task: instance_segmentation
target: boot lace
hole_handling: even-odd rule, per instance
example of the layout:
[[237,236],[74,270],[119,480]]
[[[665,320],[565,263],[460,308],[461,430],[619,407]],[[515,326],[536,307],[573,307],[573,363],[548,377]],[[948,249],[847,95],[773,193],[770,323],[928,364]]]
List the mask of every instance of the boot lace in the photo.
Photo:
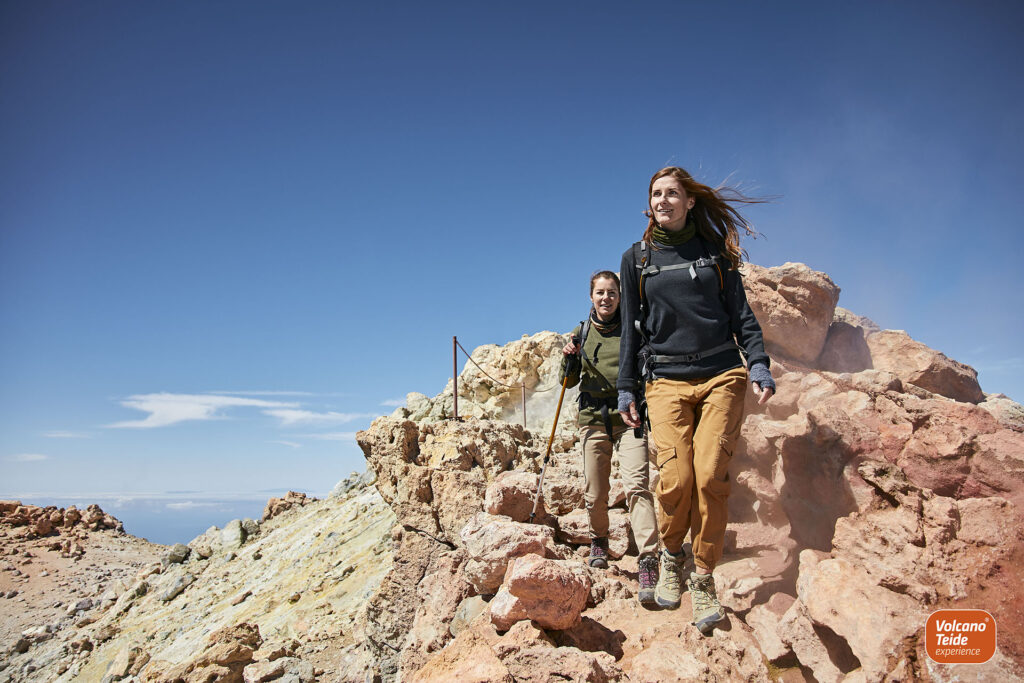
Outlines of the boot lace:
[[640,560],[639,567],[639,581],[641,586],[652,586],[656,583],[657,559],[653,557],[645,557]]
[[664,583],[665,588],[673,592],[680,592],[680,567],[678,563],[672,561],[663,555],[662,559],[661,574],[661,579]]
[[716,609],[720,606],[717,598],[716,589],[710,574],[707,579],[702,578],[692,579],[690,587],[691,593],[691,598],[694,603],[694,611],[699,612]]

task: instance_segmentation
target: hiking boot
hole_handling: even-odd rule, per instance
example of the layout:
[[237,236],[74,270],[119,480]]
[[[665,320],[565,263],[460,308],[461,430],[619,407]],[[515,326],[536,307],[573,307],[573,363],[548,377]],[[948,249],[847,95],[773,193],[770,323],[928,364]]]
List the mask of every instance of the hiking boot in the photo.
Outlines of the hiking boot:
[[606,537],[592,539],[590,550],[590,556],[588,562],[588,566],[596,568],[608,568],[608,542]]
[[655,591],[655,601],[659,606],[669,609],[675,609],[679,607],[681,594],[681,572],[685,557],[682,551],[677,555],[670,554],[667,550],[663,550],[660,557],[660,574]]
[[693,572],[687,582],[687,588],[691,595],[693,616],[693,623],[704,635],[708,635],[717,623],[726,617],[717,597],[713,576],[709,574],[700,574]]
[[646,555],[639,560],[638,565],[639,590],[638,597],[639,602],[643,604],[650,604],[655,602],[655,588],[658,581],[658,557],[655,555]]

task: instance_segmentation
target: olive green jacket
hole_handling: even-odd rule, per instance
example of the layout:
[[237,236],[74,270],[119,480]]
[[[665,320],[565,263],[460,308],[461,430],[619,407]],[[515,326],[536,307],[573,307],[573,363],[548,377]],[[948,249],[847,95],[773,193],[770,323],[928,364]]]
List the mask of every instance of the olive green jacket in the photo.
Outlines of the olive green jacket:
[[[580,385],[581,394],[587,394],[598,402],[608,401],[610,422],[613,428],[625,427],[625,425],[616,408],[617,396],[616,383],[618,376],[621,326],[605,336],[592,324],[584,344],[585,360],[581,358],[582,374],[578,371],[568,375],[567,388]],[[604,426],[600,408],[589,404],[584,396],[578,420],[579,426]],[[563,355],[561,364],[560,381],[566,376],[566,365],[567,357]],[[581,325],[577,325],[572,332],[573,337],[581,334]]]

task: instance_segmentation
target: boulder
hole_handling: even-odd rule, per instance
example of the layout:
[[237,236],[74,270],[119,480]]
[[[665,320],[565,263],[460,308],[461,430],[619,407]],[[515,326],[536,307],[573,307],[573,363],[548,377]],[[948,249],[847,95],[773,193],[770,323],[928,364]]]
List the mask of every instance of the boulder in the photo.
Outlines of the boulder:
[[[485,511],[492,515],[504,515],[518,522],[527,522],[532,511],[539,477],[532,473],[517,471],[510,471],[499,474],[487,488],[484,503]],[[538,515],[543,516],[544,503],[543,498],[538,506]]]
[[550,467],[546,473],[543,485],[543,499],[547,511],[556,515],[565,515],[584,506],[584,482],[582,469],[572,467],[567,462],[557,467]]
[[306,494],[289,490],[283,498],[276,497],[269,499],[261,518],[264,521],[271,519],[294,507],[300,507],[316,500],[311,498],[307,498]]
[[892,372],[904,382],[913,384],[926,390],[961,402],[978,403],[986,399],[977,381],[977,372],[971,367],[953,360],[920,342],[914,340],[902,330],[884,330],[867,336],[873,368]]
[[180,564],[189,556],[190,548],[183,544],[179,543],[174,545],[162,556],[161,561],[164,567],[174,564]]
[[574,561],[551,560],[537,555],[527,555],[515,560],[509,568],[501,589],[492,601],[490,606],[492,623],[500,630],[507,630],[517,621],[528,619],[545,629],[567,629],[577,624],[590,592],[591,583],[589,575],[583,567]]
[[240,519],[234,519],[226,524],[224,528],[221,532],[221,546],[227,550],[237,550],[243,545],[246,539],[246,532],[243,527]]
[[222,549],[222,542],[221,529],[213,525],[204,533],[189,542],[188,547],[195,556],[201,559],[207,559],[211,557]]
[[465,578],[479,594],[494,594],[501,585],[509,562],[514,558],[529,554],[554,557],[554,531],[548,527],[514,522],[508,518],[492,516],[485,513],[478,513],[461,532],[461,537],[469,558],[465,568]]
[[766,348],[773,357],[777,355],[807,364],[813,364],[824,347],[840,290],[825,273],[814,271],[801,263],[786,263],[779,267],[765,268],[751,264],[744,265],[744,284],[750,306],[763,330]]

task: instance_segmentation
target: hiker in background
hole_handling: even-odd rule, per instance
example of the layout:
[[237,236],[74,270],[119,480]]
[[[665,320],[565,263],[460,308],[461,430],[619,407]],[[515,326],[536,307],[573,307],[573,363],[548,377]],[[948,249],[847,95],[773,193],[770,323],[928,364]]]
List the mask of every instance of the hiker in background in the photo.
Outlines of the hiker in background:
[[685,583],[691,595],[694,624],[706,635],[725,615],[717,597],[712,572],[722,556],[727,518],[727,500],[730,490],[729,464],[741,428],[747,382],[762,405],[776,392],[760,327],[749,306],[738,269],[745,254],[739,245],[739,231],[755,234],[733,204],[760,202],[728,189],[714,189],[695,181],[685,169],[670,166],[655,173],[649,184],[648,224],[642,239],[623,254],[621,265],[623,292],[622,335],[617,407],[629,427],[642,424],[636,383],[643,380],[649,424],[659,476],[656,492],[659,503],[659,527],[663,548],[655,602],[665,608],[679,607],[685,536],[690,532],[695,569]]
[[[618,444],[620,476],[625,487],[632,531],[639,553],[639,601],[652,604],[657,581],[658,551],[657,520],[649,484],[647,440],[642,428],[627,427],[616,409],[620,338],[622,331],[620,311],[620,286],[618,276],[609,270],[592,275],[590,282],[591,311],[588,319],[572,330],[572,339],[563,349],[561,378],[565,378],[569,365],[567,387],[580,384],[580,408],[578,421],[584,458],[585,497],[592,541],[588,563],[593,567],[604,568],[608,567],[608,503],[613,445]],[[581,363],[568,363],[578,353]]]

